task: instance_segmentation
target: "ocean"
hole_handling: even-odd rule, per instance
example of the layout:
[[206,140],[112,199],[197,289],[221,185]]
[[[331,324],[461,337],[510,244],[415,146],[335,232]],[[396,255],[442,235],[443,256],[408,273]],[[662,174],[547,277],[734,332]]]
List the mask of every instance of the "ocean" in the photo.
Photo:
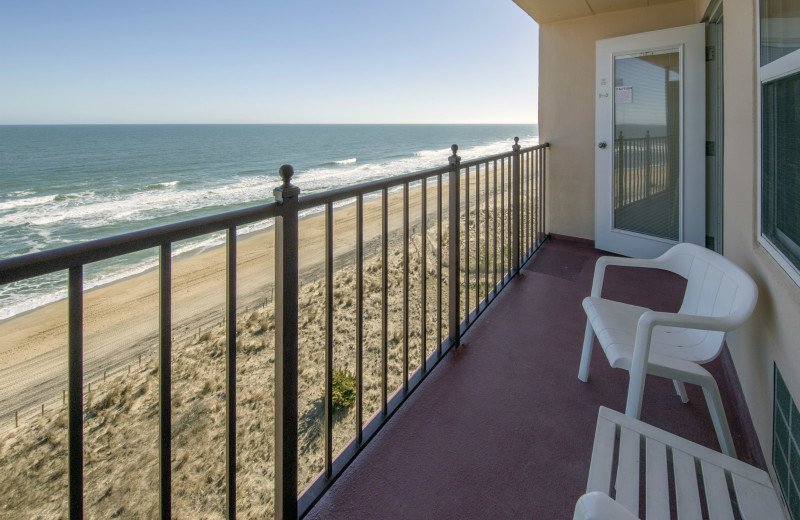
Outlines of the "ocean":
[[[452,143],[458,144],[462,160],[509,151],[516,135],[524,147],[539,143],[537,125],[50,125],[46,126],[0,126],[0,259],[26,254],[270,202],[273,189],[282,183],[277,172],[281,164],[291,164],[296,171],[292,183],[301,188],[301,195],[446,165]],[[0,286],[0,321],[66,297],[66,273],[55,274]],[[85,285],[90,289],[155,267],[154,252],[144,252],[86,266]],[[218,234],[174,245],[174,254],[193,253],[222,244],[225,238]],[[238,231],[245,234],[266,226],[263,222]]]

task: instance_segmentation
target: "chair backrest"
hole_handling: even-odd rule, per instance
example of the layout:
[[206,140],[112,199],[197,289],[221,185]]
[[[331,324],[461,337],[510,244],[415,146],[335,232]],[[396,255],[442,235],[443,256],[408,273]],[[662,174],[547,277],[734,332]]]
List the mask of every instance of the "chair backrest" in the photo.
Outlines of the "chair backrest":
[[757,298],[757,286],[746,272],[724,257],[712,251],[690,243],[682,243],[674,246],[659,258],[664,268],[685,278],[688,282],[679,314],[684,314],[718,318],[720,332],[709,334],[704,350],[708,349],[708,357],[716,357],[716,353],[711,352],[714,348],[718,350],[724,339],[725,332],[735,329],[745,322],[754,309]]

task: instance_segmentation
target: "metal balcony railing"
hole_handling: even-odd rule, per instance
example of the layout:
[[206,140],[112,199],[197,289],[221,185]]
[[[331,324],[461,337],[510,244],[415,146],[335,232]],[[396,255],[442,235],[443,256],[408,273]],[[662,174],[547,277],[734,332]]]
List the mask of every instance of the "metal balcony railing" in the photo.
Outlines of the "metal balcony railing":
[[[226,378],[225,516],[234,519],[237,507],[237,401],[236,392],[237,330],[237,227],[274,218],[275,252],[275,433],[274,442],[275,486],[275,518],[296,518],[304,515],[447,353],[460,344],[462,336],[545,240],[545,167],[547,143],[522,149],[517,138],[511,152],[462,162],[454,144],[448,166],[302,197],[300,188],[291,184],[293,169],[287,165],[280,168],[283,185],[275,190],[274,203],[0,261],[0,285],[63,270],[68,271],[68,371],[67,375],[69,518],[84,517],[84,265],[154,247],[159,248],[159,418],[160,516],[168,519],[172,514],[172,373],[173,351],[172,322],[172,243],[226,230],[225,374]],[[324,354],[324,470],[300,495],[298,491],[298,382],[300,213],[323,211],[325,216],[324,263],[325,339]],[[334,287],[334,240],[334,204],[355,203],[355,410],[356,420],[351,442],[335,456],[332,437],[333,425]],[[365,200],[381,199],[379,250],[373,259],[380,267],[380,401],[377,412],[364,424],[365,403],[363,359],[365,300]],[[389,381],[389,258],[397,246],[402,259],[402,384],[394,389]],[[390,218],[401,219],[398,240],[391,240]],[[418,210],[419,238],[412,237],[412,209]],[[411,290],[418,291],[419,312],[410,312]],[[394,214],[390,198],[402,192],[399,215]],[[410,348],[418,348],[419,365],[411,365]],[[410,342],[412,313],[419,339]],[[419,203],[409,204],[412,190]]]
[[676,161],[671,155],[668,137],[664,136],[651,137],[649,131],[641,138],[625,138],[621,130],[615,142],[615,194],[614,208],[623,208],[659,194],[668,189],[670,181],[670,164]]

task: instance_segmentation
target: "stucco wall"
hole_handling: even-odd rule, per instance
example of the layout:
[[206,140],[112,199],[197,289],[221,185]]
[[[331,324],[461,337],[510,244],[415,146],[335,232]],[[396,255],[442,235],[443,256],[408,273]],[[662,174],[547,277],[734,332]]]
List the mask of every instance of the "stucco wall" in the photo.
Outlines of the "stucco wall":
[[758,153],[759,125],[757,51],[757,0],[724,0],[725,155],[724,223],[725,255],[752,274],[759,287],[759,300],[756,310],[746,326],[730,334],[728,342],[754,423],[766,456],[770,458],[772,429],[773,363],[777,364],[796,402],[800,403],[800,288],[758,241],[758,190],[759,174]]
[[595,66],[595,40],[696,23],[696,3],[690,0],[651,7],[624,11],[541,25],[539,49],[539,129],[541,138],[550,142],[552,147],[548,152],[547,220],[549,232],[590,239],[594,239],[594,157],[595,97],[594,88]]

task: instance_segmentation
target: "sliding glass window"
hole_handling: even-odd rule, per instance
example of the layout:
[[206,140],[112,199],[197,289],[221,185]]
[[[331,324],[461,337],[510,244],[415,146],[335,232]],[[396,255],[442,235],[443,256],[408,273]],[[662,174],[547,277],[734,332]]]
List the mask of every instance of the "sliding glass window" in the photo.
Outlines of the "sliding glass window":
[[796,280],[800,280],[800,0],[762,0],[760,4],[761,39],[760,58],[760,72],[762,111],[761,151],[762,155],[761,176],[761,235],[774,249],[773,253]]

